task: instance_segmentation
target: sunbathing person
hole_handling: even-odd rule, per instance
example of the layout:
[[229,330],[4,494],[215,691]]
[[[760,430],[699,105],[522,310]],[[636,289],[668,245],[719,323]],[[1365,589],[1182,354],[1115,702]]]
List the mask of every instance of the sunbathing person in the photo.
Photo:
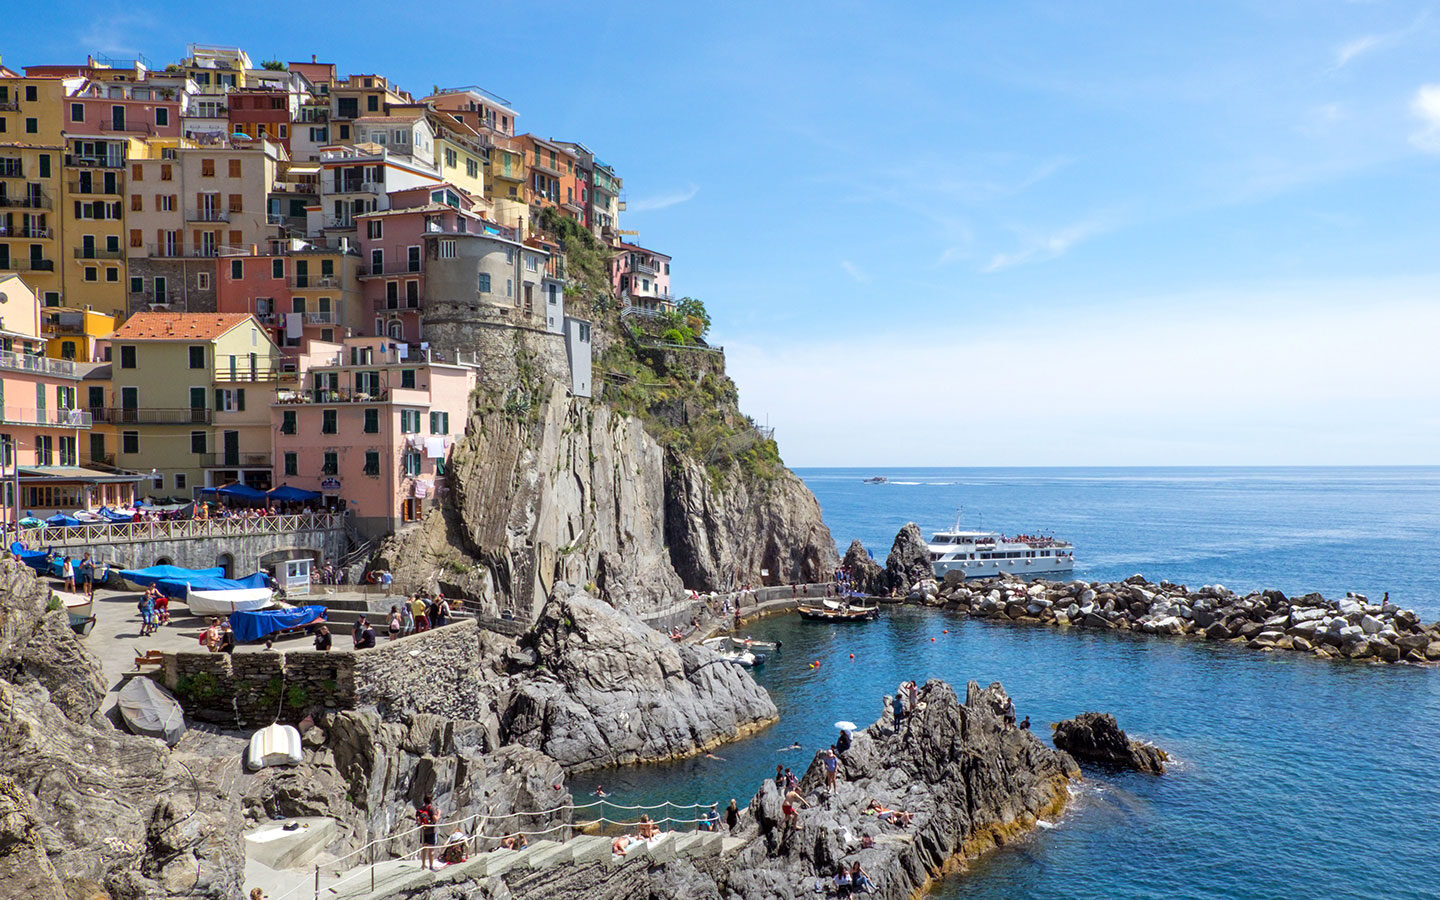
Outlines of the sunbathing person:
[[612,840],[612,854],[620,856],[626,855],[626,850],[630,844],[635,842],[636,839],[627,834],[622,834]]
[[467,848],[467,837],[464,832],[457,829],[450,835],[448,840],[441,852],[440,859],[442,863],[451,864],[465,862],[468,857]]
[[501,842],[501,847],[505,849],[520,850],[528,846],[528,841],[526,837],[523,833],[517,833],[504,838]]
[[642,814],[637,830],[641,839],[647,840],[656,836],[660,830],[657,824],[651,820],[648,814]]
[[877,801],[872,801],[868,809],[873,810],[879,820],[902,826],[910,824],[913,820],[913,813],[893,810],[883,806]]

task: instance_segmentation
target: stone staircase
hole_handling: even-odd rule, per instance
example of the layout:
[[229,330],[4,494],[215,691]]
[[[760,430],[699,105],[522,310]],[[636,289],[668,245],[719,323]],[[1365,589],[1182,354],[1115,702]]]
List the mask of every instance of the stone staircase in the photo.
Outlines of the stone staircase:
[[[623,857],[611,853],[612,836],[582,834],[565,841],[539,840],[520,850],[498,849],[473,855],[467,862],[444,866],[437,870],[422,869],[417,859],[389,860],[355,867],[339,874],[321,872],[319,895],[326,900],[379,900],[406,895],[431,885],[481,879],[526,870],[544,870],[564,866],[598,863],[613,868],[643,860],[647,864],[663,864],[679,858],[696,858],[734,854],[745,842],[718,832],[665,832],[650,840],[630,844]],[[313,877],[296,873],[297,878],[306,878],[306,885],[292,895],[273,895],[288,900],[313,896]]]

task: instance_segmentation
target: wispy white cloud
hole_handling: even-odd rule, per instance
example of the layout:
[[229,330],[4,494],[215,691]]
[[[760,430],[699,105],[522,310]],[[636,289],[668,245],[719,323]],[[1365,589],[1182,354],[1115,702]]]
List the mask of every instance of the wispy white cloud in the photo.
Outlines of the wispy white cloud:
[[840,261],[840,266],[843,271],[858,283],[862,284],[866,284],[870,283],[870,277],[867,273],[849,259]]
[[84,50],[115,56],[140,54],[146,40],[153,40],[156,22],[153,16],[144,12],[107,14],[102,20],[81,30],[77,36],[79,46]]
[[1380,35],[1366,35],[1341,45],[1336,51],[1334,68],[1342,68],[1358,57],[1376,48],[1384,43],[1384,37]]
[[1028,263],[1040,262],[1058,258],[1080,243],[1108,230],[1110,226],[1099,218],[1079,222],[1053,232],[1027,235],[1020,249],[1007,252],[996,253],[981,271],[988,273],[994,273]]
[[693,184],[683,189],[666,192],[630,201],[627,205],[627,212],[638,212],[653,211],[672,207],[686,202],[694,198],[698,194],[699,186]]
[[1410,139],[1412,144],[1423,151],[1440,154],[1440,84],[1426,84],[1417,89],[1410,106],[1412,114],[1419,122],[1419,130],[1413,133]]

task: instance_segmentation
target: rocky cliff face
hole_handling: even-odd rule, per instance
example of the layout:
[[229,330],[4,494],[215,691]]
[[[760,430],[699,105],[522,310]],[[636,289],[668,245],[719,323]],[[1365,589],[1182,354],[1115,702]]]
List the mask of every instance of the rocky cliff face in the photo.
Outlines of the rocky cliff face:
[[686,756],[745,734],[777,719],[776,707],[745,670],[703,647],[675,644],[661,634],[597,601],[562,586],[509,659],[513,678],[509,695],[502,698],[502,741],[539,749],[573,771]]
[[[765,583],[810,583],[828,580],[839,562],[833,540],[822,520],[818,502],[797,476],[785,469],[771,480],[748,480],[736,471],[727,472],[717,485],[696,460],[672,453],[670,474],[665,483],[665,535],[675,567],[687,585],[710,590],[726,590]],[[769,580],[762,580],[762,570],[772,574]]]
[[909,521],[897,534],[886,562],[885,575],[891,589],[903,594],[920,582],[934,579],[934,571],[925,537],[916,524]]
[[[831,572],[838,559],[815,498],[797,477],[777,464],[762,477],[735,466],[720,471],[678,449],[665,449],[641,420],[601,400],[603,375],[597,372],[596,399],[570,397],[563,354],[558,358],[554,336],[483,330],[474,335],[486,363],[465,435],[453,448],[445,510],[382,544],[376,563],[394,570],[400,590],[435,587],[476,600],[487,612],[513,611],[521,620],[532,620],[555,583],[593,584],[599,595],[618,608],[639,612],[671,603],[687,587],[708,591],[761,583],[763,569],[777,582],[812,581]],[[670,435],[701,427],[686,402],[669,409],[663,388],[655,390]],[[729,419],[743,419],[732,407],[734,394],[722,394]],[[597,329],[597,348],[615,342]],[[663,377],[685,378],[677,368]]]
[[[0,559],[0,585],[5,592],[0,632],[6,664],[0,671],[0,881],[7,889],[23,883],[26,891],[5,896],[92,896],[104,892],[117,900],[156,896],[229,897],[239,894],[242,859],[238,831],[225,824],[239,819],[237,802],[217,785],[226,761],[202,755],[172,754],[161,742],[116,731],[96,713],[105,688],[98,664],[68,627],[64,610],[47,611],[50,590],[20,564]],[[7,867],[25,870],[24,879],[15,883],[3,874]]]

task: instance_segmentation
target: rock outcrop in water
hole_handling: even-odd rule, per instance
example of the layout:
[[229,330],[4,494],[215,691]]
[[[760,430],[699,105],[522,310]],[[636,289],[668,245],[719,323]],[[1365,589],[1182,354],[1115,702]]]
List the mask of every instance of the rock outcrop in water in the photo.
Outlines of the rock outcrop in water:
[[574,772],[616,764],[677,759],[737,738],[774,721],[778,714],[769,697],[739,665],[724,661],[708,648],[674,642],[648,626],[564,585],[541,611],[540,618],[507,658],[512,679],[508,693],[501,698],[501,740],[541,750]]
[[1440,661],[1440,623],[1423,624],[1416,613],[1390,603],[1372,603],[1365,596],[1350,594],[1338,600],[1328,600],[1316,592],[1293,598],[1273,589],[1240,595],[1218,585],[1193,590],[1168,582],[1152,583],[1138,574],[1118,583],[1026,581],[1013,577],[958,584],[946,582],[938,601],[954,610],[985,619],[1161,635],[1185,636],[1194,639],[1240,643],[1253,650],[1305,652],[1323,658],[1419,663]]
[[1166,753],[1154,745],[1130,739],[1118,724],[1112,715],[1092,712],[1087,712],[1068,720],[1055,724],[1052,739],[1055,746],[1079,760],[1092,762],[1111,767],[1158,775],[1166,771],[1165,762],[1168,758]]
[[903,595],[920,582],[934,580],[933,568],[927,543],[923,534],[913,521],[905,524],[897,534],[886,562],[885,573],[889,588]]
[[[798,810],[798,823],[786,823],[780,794],[769,781],[750,803],[756,822],[754,839],[737,855],[719,884],[721,896],[738,900],[787,900],[812,893],[819,878],[828,883],[841,866],[860,862],[882,897],[910,897],[962,860],[1023,835],[1041,819],[1059,813],[1068,801],[1068,782],[1080,773],[1068,754],[1050,749],[1028,731],[1017,728],[1002,712],[1011,706],[999,683],[984,689],[970,682],[963,704],[948,684],[933,680],[919,689],[918,702],[897,727],[887,705],[883,718],[856,734],[852,746],[842,755],[836,789],[825,788],[823,753],[815,758],[800,785],[809,807]],[[872,802],[913,815],[910,825],[890,824],[868,811]],[[862,847],[867,836],[874,839],[874,847]]]
[[873,595],[882,595],[888,592],[888,584],[885,570],[875,560],[858,539],[853,541],[842,559],[842,565],[848,570],[852,585],[857,592]]

